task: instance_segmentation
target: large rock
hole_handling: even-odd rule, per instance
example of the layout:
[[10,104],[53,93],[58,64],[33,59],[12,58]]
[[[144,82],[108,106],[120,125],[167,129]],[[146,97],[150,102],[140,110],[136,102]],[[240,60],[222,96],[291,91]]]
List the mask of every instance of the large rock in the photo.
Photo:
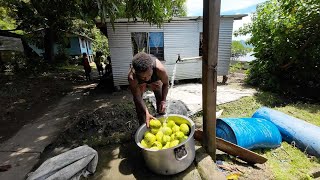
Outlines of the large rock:
[[[183,101],[179,100],[169,100],[171,101],[167,101],[167,108],[170,107],[167,110],[168,114],[178,114],[182,115],[187,116],[189,112],[189,110],[187,106]],[[144,93],[144,95],[143,99],[145,99],[151,103],[155,110],[156,108],[156,100],[154,95],[153,92],[149,91],[148,91]]]
[[178,100],[174,100],[169,102],[171,104],[169,105],[167,103],[167,107],[169,106],[169,110],[168,108],[167,112],[168,110],[168,114],[178,114],[182,115],[187,116],[188,112],[188,108],[187,107],[182,101]]

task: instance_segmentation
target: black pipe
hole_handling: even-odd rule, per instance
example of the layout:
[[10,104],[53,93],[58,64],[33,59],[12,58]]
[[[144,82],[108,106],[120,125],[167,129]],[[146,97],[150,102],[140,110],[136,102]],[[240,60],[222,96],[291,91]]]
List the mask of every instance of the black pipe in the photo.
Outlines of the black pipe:
[[178,58],[176,62],[176,63],[181,62],[182,62],[180,55],[181,54],[178,54]]

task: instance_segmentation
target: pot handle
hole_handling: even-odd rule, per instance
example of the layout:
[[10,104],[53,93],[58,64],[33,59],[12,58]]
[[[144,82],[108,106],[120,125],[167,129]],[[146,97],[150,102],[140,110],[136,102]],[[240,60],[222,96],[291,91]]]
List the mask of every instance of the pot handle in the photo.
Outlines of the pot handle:
[[188,154],[187,149],[186,151],[185,145],[183,145],[174,149],[175,157],[178,161],[180,161],[186,158]]

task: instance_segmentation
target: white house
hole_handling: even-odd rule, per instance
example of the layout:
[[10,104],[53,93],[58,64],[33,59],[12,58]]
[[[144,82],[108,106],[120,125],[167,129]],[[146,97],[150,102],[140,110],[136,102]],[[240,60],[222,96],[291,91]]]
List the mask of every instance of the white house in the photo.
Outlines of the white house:
[[[174,18],[169,22],[163,24],[160,28],[149,24],[140,20],[133,22],[126,19],[119,19],[115,22],[113,31],[112,25],[108,22],[107,26],[109,45],[111,56],[114,83],[115,86],[124,85],[128,85],[127,76],[131,63],[134,54],[142,50],[155,55],[158,59],[162,61],[166,68],[170,77],[171,75],[179,53],[182,59],[186,59],[187,60],[177,64],[176,80],[200,78],[202,77],[202,64],[201,60],[202,52],[201,44],[202,40],[202,16],[199,17],[184,17]],[[218,76],[228,75],[230,59],[233,25],[233,20],[239,20],[246,16],[244,13],[240,15],[222,15],[220,21],[218,56]]]

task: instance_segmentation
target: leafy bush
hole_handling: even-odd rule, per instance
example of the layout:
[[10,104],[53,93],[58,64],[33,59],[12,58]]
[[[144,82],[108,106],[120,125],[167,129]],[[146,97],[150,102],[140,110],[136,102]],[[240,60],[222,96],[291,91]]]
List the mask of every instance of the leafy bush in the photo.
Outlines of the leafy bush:
[[29,74],[38,74],[46,71],[51,67],[40,57],[33,56],[27,57],[25,54],[17,52],[12,51],[8,51],[6,52],[2,52],[2,64],[3,62],[2,69],[3,67],[2,72],[4,71],[8,71],[13,73],[16,74],[28,75]]
[[247,81],[250,84],[258,86],[262,88],[296,96],[303,96],[315,99],[320,99],[319,93],[320,91],[320,26],[320,15],[319,17],[320,4],[318,0],[307,0],[303,1],[289,0],[270,0],[258,6],[257,11],[252,17],[252,24],[246,25],[235,34],[247,34],[251,33],[252,37],[248,42],[254,46],[254,54],[257,59],[252,62]]
[[238,62],[232,65],[230,65],[230,71],[229,69],[230,73],[232,73],[237,72],[243,70],[244,68],[242,63],[240,62]]
[[57,65],[68,65],[70,61],[71,62],[72,62],[72,58],[68,55],[65,53],[62,52],[58,53],[56,56],[55,54],[54,63]]

